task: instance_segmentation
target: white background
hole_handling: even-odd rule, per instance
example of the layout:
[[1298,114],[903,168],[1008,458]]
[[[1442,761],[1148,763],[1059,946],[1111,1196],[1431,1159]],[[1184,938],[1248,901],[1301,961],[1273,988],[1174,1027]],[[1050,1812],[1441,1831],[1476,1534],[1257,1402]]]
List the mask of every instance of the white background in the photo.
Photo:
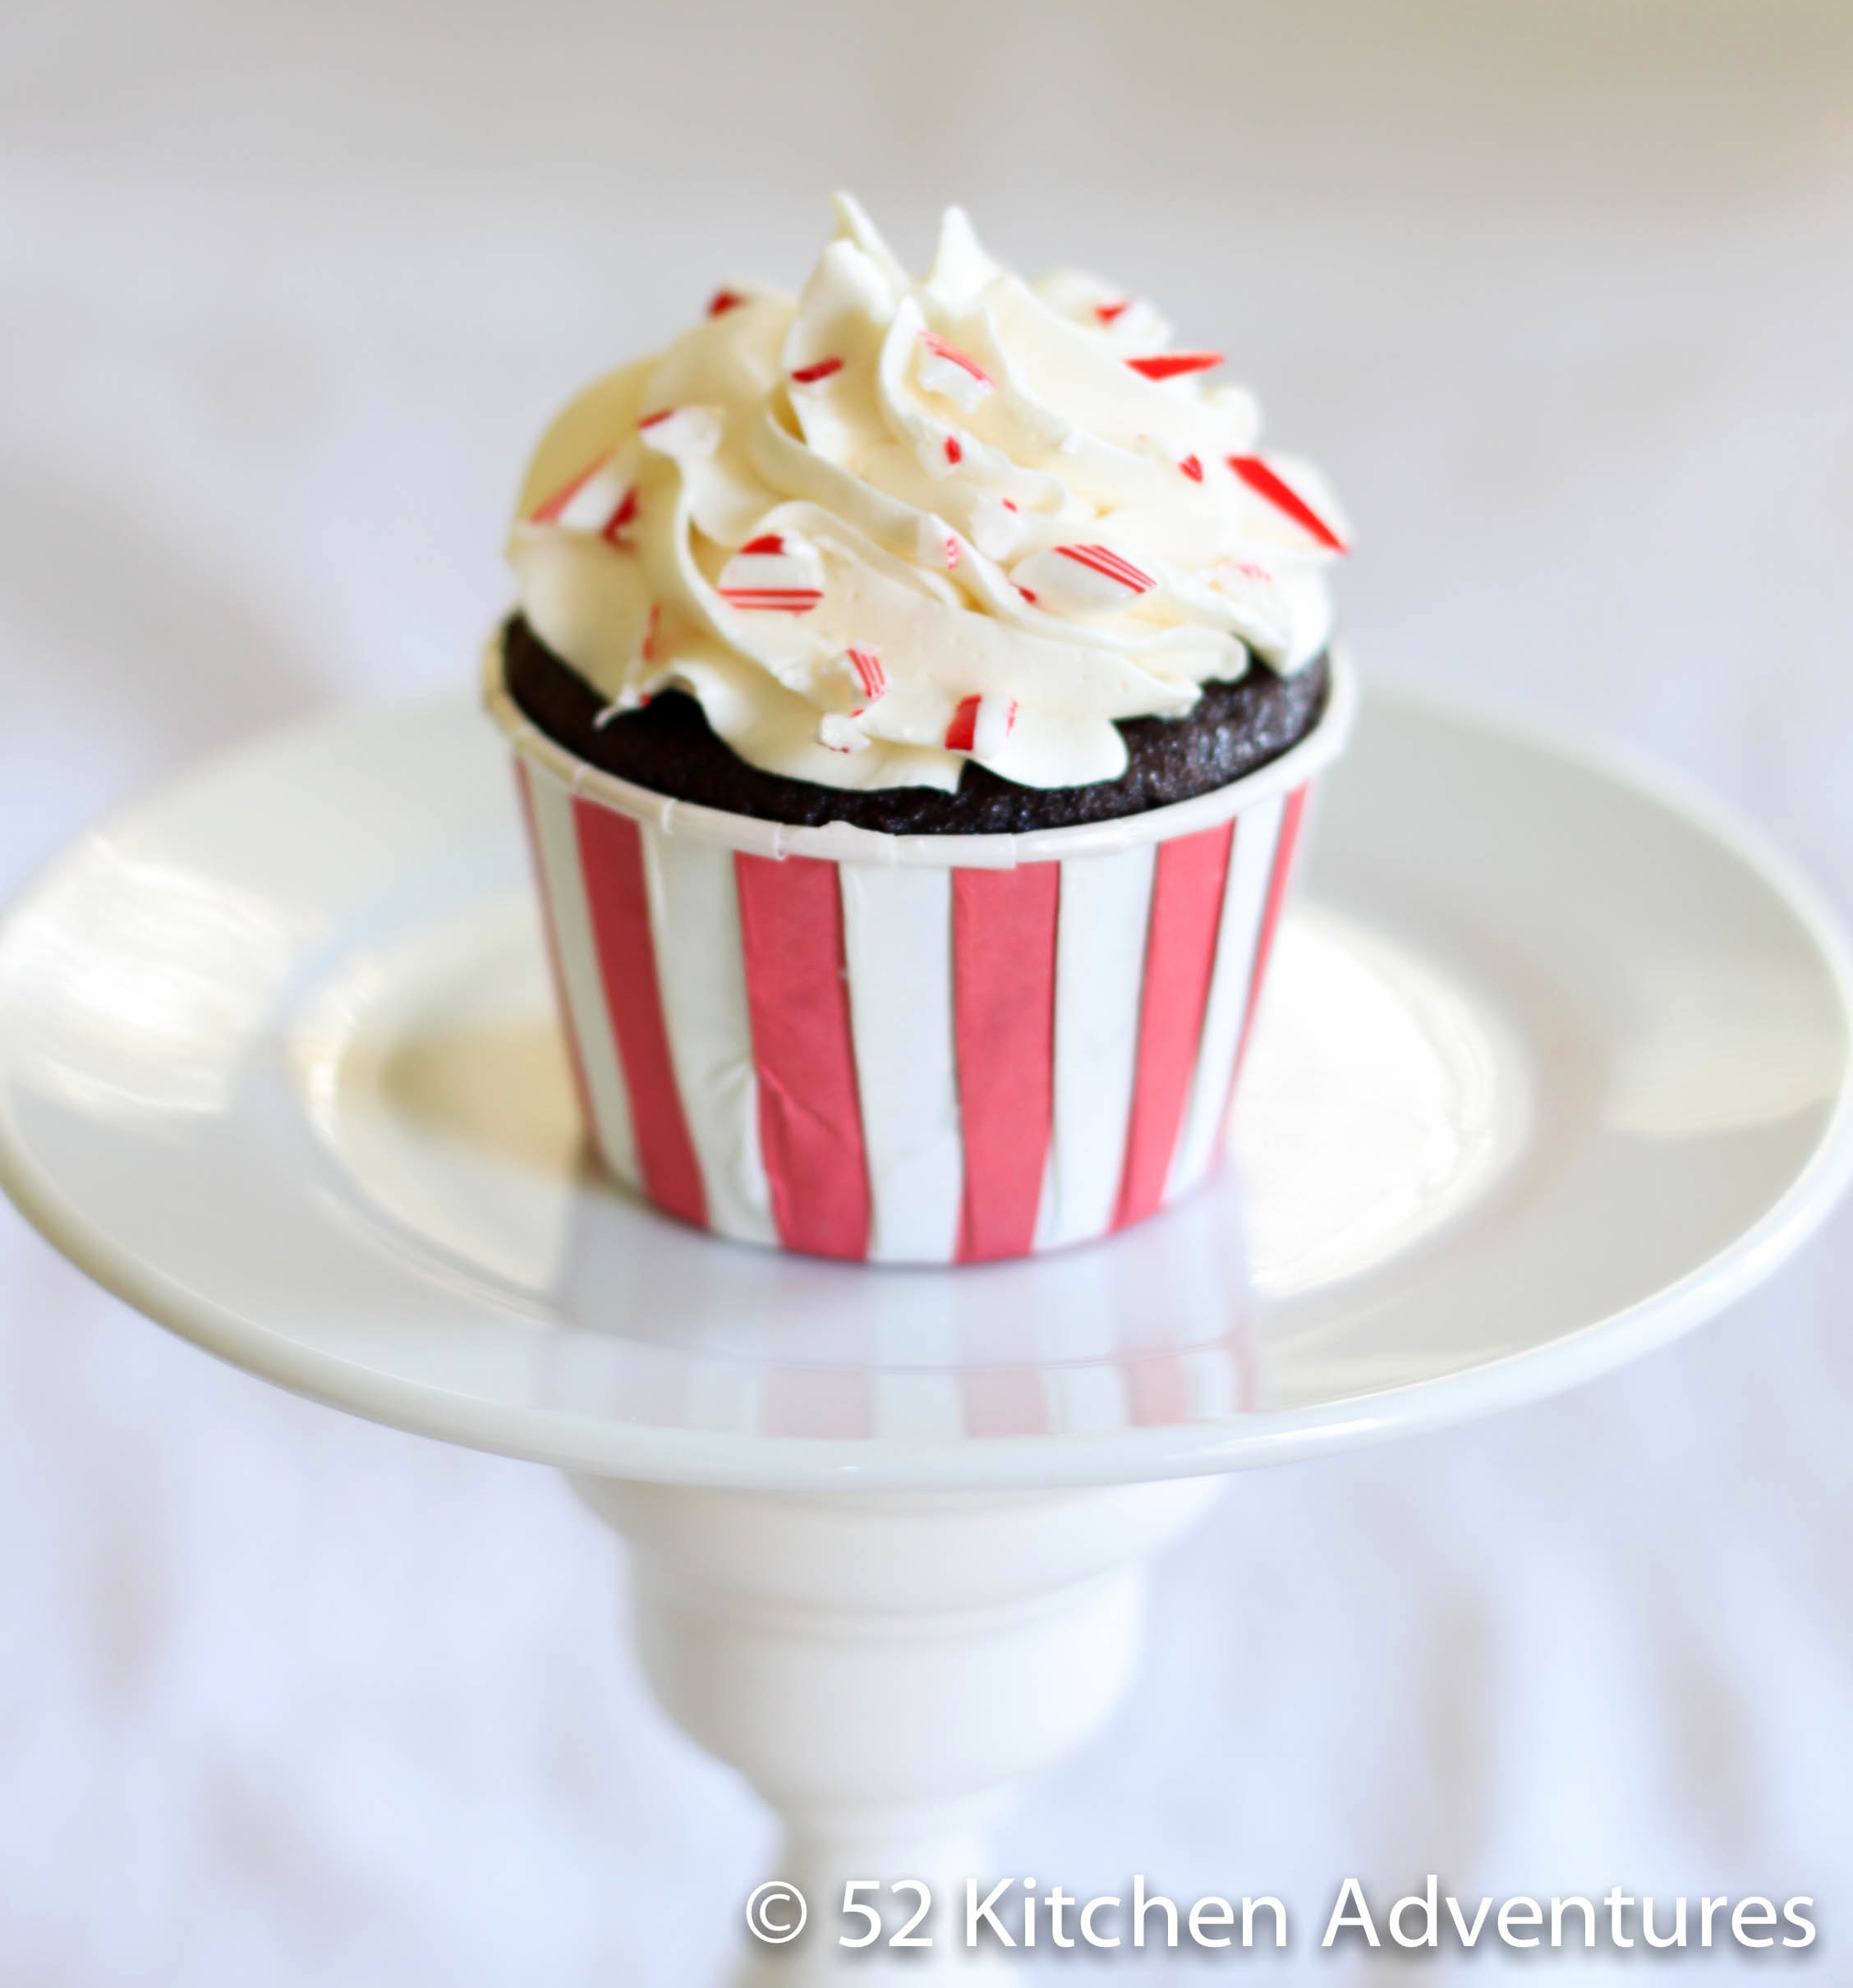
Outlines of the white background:
[[[507,595],[498,537],[526,444],[570,388],[679,328],[725,277],[798,280],[824,234],[828,187],[851,184],[917,262],[940,202],[958,198],[1013,263],[1084,262],[1155,298],[1262,390],[1276,439],[1325,463],[1359,528],[1343,610],[1368,663],[1509,694],[1645,747],[1748,808],[1853,907],[1853,13],[1791,4],[1193,4],[545,5],[14,4],[0,22],[0,884],[9,889],[94,812],[210,747],[311,705],[469,682],[477,640]],[[0,1210],[0,1982],[6,1988],[687,1983],[718,1964],[770,1832],[739,1787],[664,1726],[624,1655],[614,1548],[546,1474],[352,1423],[215,1366],[103,1297]],[[1011,1865],[1087,1895],[1141,1868],[1174,1893],[1277,1891],[1296,1913],[1289,1972],[1343,1977],[1305,1954],[1343,1875],[1386,1898],[1434,1869],[1460,1891],[1815,1894],[1823,1941],[1782,1970],[1845,1980],[1852,1945],[1853,1221],[1842,1218],[1795,1268],[1693,1341],[1572,1398],[1445,1436],[1239,1481],[1218,1519],[1166,1564],[1146,1682],[1107,1737],[1025,1805],[1006,1834]],[[1575,1978],[1681,1972],[1639,1949]]]

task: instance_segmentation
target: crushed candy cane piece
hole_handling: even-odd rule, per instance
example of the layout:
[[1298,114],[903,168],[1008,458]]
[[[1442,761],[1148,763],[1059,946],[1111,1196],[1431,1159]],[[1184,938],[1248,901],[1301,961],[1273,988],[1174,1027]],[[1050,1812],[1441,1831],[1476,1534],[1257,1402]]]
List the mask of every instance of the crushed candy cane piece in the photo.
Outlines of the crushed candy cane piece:
[[810,612],[821,602],[822,563],[815,545],[793,535],[765,534],[756,538],[728,560],[720,574],[716,590],[724,601],[743,610],[801,614]]
[[1013,554],[1023,541],[1026,529],[1014,506],[1005,499],[1000,503],[984,498],[973,506],[968,521],[968,535],[977,549],[987,558],[1000,561]]
[[710,319],[720,316],[748,301],[746,295],[724,287],[715,292],[707,306],[706,315]]
[[1178,466],[1184,475],[1193,481],[1201,484],[1204,480],[1204,470],[1200,458],[1193,453],[1181,461]]
[[561,521],[563,513],[581,492],[606,466],[609,459],[609,452],[597,458],[529,513],[528,522],[538,525],[555,524]]
[[995,389],[991,377],[971,357],[931,331],[922,331],[916,362],[917,376],[922,388],[949,399],[969,412]]
[[1103,544],[1064,544],[1052,549],[1056,555],[1091,570],[1139,595],[1151,590],[1157,585],[1154,578]]
[[749,611],[778,612],[801,614],[813,611],[824,598],[820,590],[797,587],[750,589],[722,587],[716,590],[720,597],[737,608]]
[[665,409],[640,421],[645,448],[679,461],[711,456],[720,447],[723,432],[723,411],[716,406],[697,404]]
[[1102,325],[1110,326],[1128,310],[1132,301],[1129,297],[1115,301],[1097,304],[1093,306],[1094,314]]
[[844,362],[841,356],[833,355],[792,371],[789,377],[795,383],[808,385],[817,383],[833,375],[843,369]]
[[1223,364],[1224,354],[1207,351],[1190,351],[1129,358],[1124,364],[1148,379],[1160,381],[1209,370]]
[[820,718],[816,734],[819,742],[834,751],[853,753],[867,748],[871,743],[868,735],[856,721],[855,716],[826,712]]
[[947,461],[956,466],[963,459],[963,452],[962,445],[957,437],[949,434],[945,438],[944,450]]
[[1106,545],[1090,543],[1063,544],[1030,554],[1014,568],[1009,576],[1028,599],[1045,600],[1056,613],[1095,613],[1121,610],[1133,600],[1156,589],[1156,578]]
[[873,650],[853,648],[846,652],[847,659],[856,677],[862,695],[869,704],[877,701],[885,695],[888,686],[886,676],[878,656]]
[[993,756],[1000,751],[1014,725],[1018,707],[1015,700],[995,694],[989,696],[969,696],[959,701],[943,740],[947,750],[967,751],[981,757]]
[[1233,456],[1228,458],[1230,466],[1244,483],[1307,530],[1317,542],[1329,550],[1342,553],[1350,549],[1344,540],[1258,456]]
[[635,522],[640,509],[636,488],[632,485],[625,490],[618,503],[600,529],[600,536],[615,547],[626,547],[630,543],[623,537],[625,529]]
[[530,514],[530,524],[550,525],[564,530],[592,534],[619,550],[632,550],[632,541],[623,535],[639,514],[636,489],[623,484],[609,452]]
[[618,718],[647,707],[651,701],[651,694],[634,685],[626,685],[612,701],[604,706],[595,716],[593,722],[595,729],[601,729]]

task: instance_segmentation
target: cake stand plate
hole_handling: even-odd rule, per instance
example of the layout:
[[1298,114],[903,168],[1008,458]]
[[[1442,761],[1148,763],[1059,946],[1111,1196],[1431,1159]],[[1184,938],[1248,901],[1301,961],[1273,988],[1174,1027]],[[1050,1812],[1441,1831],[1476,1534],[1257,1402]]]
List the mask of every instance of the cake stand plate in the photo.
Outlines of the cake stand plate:
[[1184,1204],[1106,1243],[982,1269],[877,1269],[776,1256],[681,1228],[602,1180],[584,1155],[499,741],[461,703],[310,722],[232,754],[87,835],[30,889],[0,928],[0,1181],[53,1243],[126,1302],[223,1357],[327,1403],[428,1435],[558,1464],[633,1542],[646,1665],[669,1710],[786,1813],[787,1862],[830,1926],[758,1954],[784,1979],[831,1975],[837,1876],[971,1872],[990,1799],[1097,1724],[1131,1673],[1143,1559],[1205,1504],[1208,1475],[1320,1453],[1510,1407],[1595,1375],[1673,1338],[1765,1277],[1824,1216],[1853,1166],[1853,966],[1832,917],[1784,861],[1714,806],[1616,755],[1434,697],[1377,684],[1322,800],[1300,898],[1285,925],[1236,1113],[1235,1164]]

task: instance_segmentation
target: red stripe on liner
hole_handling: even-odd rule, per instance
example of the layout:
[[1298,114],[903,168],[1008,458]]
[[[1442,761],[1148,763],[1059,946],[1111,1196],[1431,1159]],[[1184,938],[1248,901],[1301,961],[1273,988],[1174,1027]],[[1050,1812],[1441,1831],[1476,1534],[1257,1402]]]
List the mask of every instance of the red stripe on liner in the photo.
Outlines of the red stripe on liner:
[[1243,482],[1293,519],[1327,549],[1341,553],[1349,550],[1345,544],[1291,488],[1259,457],[1249,456],[1228,457],[1229,465]]
[[659,985],[639,826],[629,818],[577,797],[572,810],[603,989],[629,1097],[639,1164],[651,1200],[697,1226],[706,1226],[706,1190],[689,1134],[672,1063]]
[[738,853],[735,857],[741,933],[759,1099],[759,1132],[775,1221],[785,1247],[821,1256],[858,1260],[867,1256],[871,1208],[846,985],[843,918],[837,865],[799,856],[778,860]]
[[542,922],[551,982],[582,1122],[589,1132],[595,1128],[590,1087],[584,1068],[568,996],[564,970],[553,920],[552,896],[544,862],[531,788],[532,775],[526,761],[517,756],[515,761],[516,783],[531,862],[539,887],[543,915]]
[[1060,865],[1032,862],[1009,871],[957,868],[953,873],[954,1029],[965,1173],[957,1260],[972,1261],[1021,1255],[1032,1249],[1051,1130],[1056,930],[1060,888]]
[[1230,1092],[1224,1109],[1225,1133],[1247,1049],[1288,884],[1308,792],[1305,785],[1289,793],[1284,805],[1261,927],[1257,939],[1240,1035],[1230,1081]]
[[1145,956],[1136,1075],[1115,1228],[1123,1228],[1155,1212],[1161,1203],[1188,1099],[1214,966],[1217,934],[1235,827],[1233,821],[1161,843],[1156,855]]

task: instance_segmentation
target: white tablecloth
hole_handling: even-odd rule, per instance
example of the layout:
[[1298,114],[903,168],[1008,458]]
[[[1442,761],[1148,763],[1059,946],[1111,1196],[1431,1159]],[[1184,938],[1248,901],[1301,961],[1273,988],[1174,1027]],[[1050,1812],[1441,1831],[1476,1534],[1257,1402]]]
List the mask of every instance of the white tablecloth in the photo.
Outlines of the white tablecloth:
[[[1344,610],[1368,662],[1512,694],[1646,747],[1742,805],[1853,905],[1853,15],[1799,5],[1280,6],[716,7],[128,6],[16,7],[0,25],[0,880],[9,888],[96,811],[207,749],[314,703],[463,682],[505,589],[498,534],[525,443],[568,388],[678,327],[725,276],[798,277],[821,236],[827,186],[851,182],[917,258],[936,202],[959,197],[1012,261],[1088,260],[1156,297],[1262,389],[1276,437],[1327,465],[1360,528]],[[0,1219],[0,1981],[112,1988],[688,1981],[718,1962],[771,1839],[762,1813],[657,1715],[627,1655],[614,1548],[549,1475],[348,1421],[215,1366],[97,1292],[4,1210]],[[1761,1293],[1676,1349],[1560,1401],[1451,1434],[1239,1481],[1215,1521],[1165,1563],[1146,1680],[1106,1738],[1032,1794],[1006,1830],[1007,1862],[1087,1896],[1140,1869],[1173,1894],[1276,1892],[1293,1907],[1297,1972],[1345,1875],[1382,1899],[1436,1871],[1463,1893],[1814,1894],[1824,1938],[1796,1963],[1834,1979],[1850,1933],[1847,1770],[1853,1760],[1853,1222],[1846,1219]]]

